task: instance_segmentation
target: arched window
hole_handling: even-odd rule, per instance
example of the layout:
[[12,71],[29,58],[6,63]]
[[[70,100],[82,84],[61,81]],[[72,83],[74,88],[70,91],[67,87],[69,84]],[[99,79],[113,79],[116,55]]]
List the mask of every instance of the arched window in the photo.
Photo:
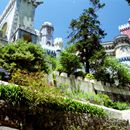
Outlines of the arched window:
[[52,44],[48,41],[46,41],[48,42],[45,44],[50,46]]
[[26,33],[23,35],[23,39],[28,42],[32,42],[32,38],[30,34]]
[[3,24],[5,25],[3,25],[1,30],[2,32],[2,37],[5,37],[7,30],[7,23],[7,22]]

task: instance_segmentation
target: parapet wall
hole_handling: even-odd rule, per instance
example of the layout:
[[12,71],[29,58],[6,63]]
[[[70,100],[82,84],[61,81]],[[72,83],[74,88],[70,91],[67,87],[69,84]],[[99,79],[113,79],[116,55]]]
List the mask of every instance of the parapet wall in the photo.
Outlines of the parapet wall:
[[117,87],[108,83],[105,84],[105,85],[100,81],[92,80],[85,78],[84,79],[81,77],[77,77],[76,79],[74,75],[70,75],[70,78],[69,76],[68,78],[66,73],[61,73],[60,76],[58,72],[55,72],[56,79],[56,83],[57,87],[63,87],[69,90],[79,89],[84,92],[97,93],[101,92],[110,94],[114,94],[114,96],[117,95],[121,95],[123,97],[124,95],[124,97],[128,96],[129,98],[130,94],[129,88],[123,88],[123,86],[121,87]]

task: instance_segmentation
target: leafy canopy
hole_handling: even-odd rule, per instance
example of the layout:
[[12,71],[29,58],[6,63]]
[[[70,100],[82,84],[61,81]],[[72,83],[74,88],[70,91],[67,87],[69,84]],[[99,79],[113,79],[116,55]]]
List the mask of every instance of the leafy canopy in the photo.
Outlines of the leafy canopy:
[[46,61],[44,50],[39,46],[35,44],[29,43],[28,43],[25,41],[20,40],[15,43],[6,44],[3,48],[1,45],[0,50],[0,67],[1,67],[11,72],[16,69],[24,69],[31,72],[38,71],[45,71],[47,74],[48,70],[48,67]]
[[62,52],[61,51],[60,60],[60,64],[58,70],[61,71],[66,72],[68,75],[73,74],[74,74],[74,73],[76,70],[81,68],[81,65],[79,57],[77,57],[77,55],[75,53],[75,47],[73,46],[71,46],[68,48]]
[[130,6],[130,0],[126,0],[128,3]]
[[118,87],[118,85],[123,86],[128,86],[126,85],[130,84],[130,75],[129,70],[127,66],[119,62],[116,58],[108,56],[105,59],[103,64],[100,69],[99,73],[96,73],[95,76],[97,79],[105,82],[112,83],[112,84],[115,83]]

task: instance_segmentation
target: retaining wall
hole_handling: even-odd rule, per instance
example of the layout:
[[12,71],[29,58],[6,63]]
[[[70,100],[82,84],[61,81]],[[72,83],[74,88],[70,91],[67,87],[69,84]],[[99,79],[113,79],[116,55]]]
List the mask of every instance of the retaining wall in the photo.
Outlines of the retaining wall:
[[111,85],[108,83],[107,83],[104,85],[101,81],[91,80],[86,78],[84,79],[81,77],[77,77],[76,79],[74,75],[70,75],[70,78],[69,76],[68,78],[66,73],[61,73],[60,76],[58,72],[55,72],[57,87],[66,87],[68,90],[79,89],[84,92],[96,93],[99,92],[111,93],[115,94],[124,95],[130,96],[130,89],[125,87],[124,89],[123,86],[119,88],[115,87],[117,86]]

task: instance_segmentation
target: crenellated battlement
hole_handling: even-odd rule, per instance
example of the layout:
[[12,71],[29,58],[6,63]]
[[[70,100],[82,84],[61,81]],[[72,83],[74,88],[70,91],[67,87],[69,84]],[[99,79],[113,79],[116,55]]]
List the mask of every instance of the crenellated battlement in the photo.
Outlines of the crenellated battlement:
[[127,24],[120,25],[119,28],[120,32],[125,31],[129,29],[130,29],[130,17]]

